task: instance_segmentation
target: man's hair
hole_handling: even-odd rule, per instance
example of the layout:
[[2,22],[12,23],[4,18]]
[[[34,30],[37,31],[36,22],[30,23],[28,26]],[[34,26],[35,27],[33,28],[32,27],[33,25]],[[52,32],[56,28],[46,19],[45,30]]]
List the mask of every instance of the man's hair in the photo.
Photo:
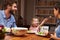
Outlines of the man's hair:
[[4,10],[7,9],[8,4],[10,6],[12,6],[12,2],[11,1],[7,1],[6,3],[5,1],[3,8]]
[[54,7],[55,9],[59,11],[60,14],[60,2],[57,2]]
[[12,1],[12,4],[15,3],[17,4],[17,1]]

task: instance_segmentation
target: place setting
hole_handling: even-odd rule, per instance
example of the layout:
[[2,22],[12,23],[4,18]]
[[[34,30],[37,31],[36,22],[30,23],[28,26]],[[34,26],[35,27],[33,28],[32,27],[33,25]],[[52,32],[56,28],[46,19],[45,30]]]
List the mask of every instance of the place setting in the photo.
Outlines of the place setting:
[[48,29],[49,31],[49,26],[41,26],[40,28],[40,32],[37,32],[35,33],[36,35],[45,37],[49,34]]
[[2,32],[5,32],[3,33],[9,36],[15,36],[20,37],[27,36],[25,35],[27,32],[28,28],[18,27],[13,28],[5,27],[2,29],[1,28]]

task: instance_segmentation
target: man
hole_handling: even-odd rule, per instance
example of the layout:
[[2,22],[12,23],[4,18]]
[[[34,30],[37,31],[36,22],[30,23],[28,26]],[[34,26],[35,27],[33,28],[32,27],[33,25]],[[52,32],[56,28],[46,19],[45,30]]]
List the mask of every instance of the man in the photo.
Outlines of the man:
[[4,10],[2,11],[0,11],[0,25],[3,25],[5,27],[10,27],[8,28],[13,27],[17,27],[15,22],[15,18],[14,17],[10,12],[12,9],[12,3],[10,2],[6,2],[4,5]]
[[[12,8],[12,4],[14,4],[9,1],[4,3],[4,8],[3,9],[5,10],[1,10],[0,13],[0,25],[3,25],[5,27],[10,27],[8,28],[13,27],[17,27],[16,24],[15,19],[11,12]],[[9,35],[8,37],[9,33],[6,33],[4,40],[10,40],[11,37]],[[9,29],[9,31],[10,31],[10,30]]]

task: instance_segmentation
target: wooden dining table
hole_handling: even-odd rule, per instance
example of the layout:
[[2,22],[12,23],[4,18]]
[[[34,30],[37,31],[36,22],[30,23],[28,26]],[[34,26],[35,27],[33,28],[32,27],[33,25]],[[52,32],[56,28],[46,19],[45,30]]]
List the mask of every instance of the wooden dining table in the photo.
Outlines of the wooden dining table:
[[23,36],[15,36],[11,35],[12,36],[8,35],[7,35],[4,37],[8,36],[12,37],[10,39],[8,38],[10,40],[49,40],[51,38],[47,37],[44,37],[39,35],[33,34],[27,34]]

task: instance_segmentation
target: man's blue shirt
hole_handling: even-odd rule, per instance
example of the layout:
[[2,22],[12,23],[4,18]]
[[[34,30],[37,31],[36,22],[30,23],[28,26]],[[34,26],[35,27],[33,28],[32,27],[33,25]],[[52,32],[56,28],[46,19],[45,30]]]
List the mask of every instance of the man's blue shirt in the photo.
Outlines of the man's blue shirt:
[[14,16],[13,17],[12,13],[9,19],[6,19],[6,16],[4,10],[0,10],[0,25],[3,25],[5,27],[17,27],[16,24]]

